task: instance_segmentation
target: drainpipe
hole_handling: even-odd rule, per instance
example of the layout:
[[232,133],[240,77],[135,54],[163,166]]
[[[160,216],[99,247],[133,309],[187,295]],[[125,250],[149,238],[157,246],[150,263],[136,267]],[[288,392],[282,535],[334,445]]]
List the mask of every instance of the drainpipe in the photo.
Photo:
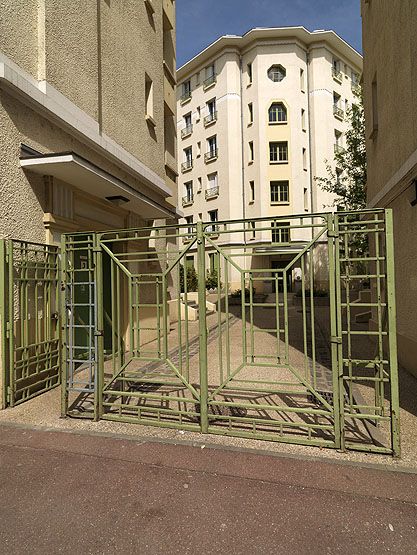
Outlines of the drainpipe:
[[[313,189],[312,159],[312,145],[311,114],[310,89],[310,54],[307,50],[306,55],[307,72],[306,79],[307,99],[308,121],[308,147],[309,159],[310,181],[310,193],[311,213],[315,213]],[[314,228],[312,228],[312,240],[314,237]]]

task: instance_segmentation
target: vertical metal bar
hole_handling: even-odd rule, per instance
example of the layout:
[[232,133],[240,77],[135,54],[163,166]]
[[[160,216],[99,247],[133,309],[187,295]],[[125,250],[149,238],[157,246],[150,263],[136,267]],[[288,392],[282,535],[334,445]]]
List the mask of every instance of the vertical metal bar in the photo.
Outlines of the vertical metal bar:
[[[253,279],[252,273],[249,273],[249,300],[250,308],[249,306],[250,312],[250,352],[251,362],[253,363],[255,358],[254,353],[254,342],[255,344],[254,338],[255,334],[254,331],[254,327],[253,296]],[[246,303],[246,293],[244,290],[242,293]]]
[[[185,325],[184,329],[185,333],[185,377],[188,382],[189,380],[189,332],[188,309],[188,288],[187,277],[188,279],[187,270],[187,262],[186,257],[183,259],[184,277],[183,281],[184,285],[184,297],[185,319]],[[181,265],[179,265],[179,270],[181,270]]]
[[246,313],[245,290],[245,269],[241,273],[241,309],[242,315],[241,313],[242,325],[242,356],[243,360],[242,361],[245,366],[247,363],[247,340],[246,317]]
[[207,337],[206,314],[205,257],[205,240],[202,222],[198,220],[197,225],[197,256],[198,278],[199,319],[199,331],[200,335],[199,348],[199,362],[200,384],[200,423],[202,433],[208,433],[208,385],[207,362]]
[[12,240],[7,240],[8,262],[8,278],[9,283],[8,298],[8,309],[9,331],[9,366],[8,370],[9,374],[9,388],[10,393],[9,400],[9,405],[14,407],[15,393],[15,379],[14,368],[15,364],[14,349],[15,337],[14,314],[14,267],[13,244]]
[[392,209],[385,209],[386,233],[386,260],[387,282],[388,326],[390,373],[391,403],[391,419],[392,449],[395,456],[399,457],[401,452],[400,441],[400,421],[399,398],[398,375],[397,348],[396,315],[395,282],[394,247],[393,226]]
[[8,345],[8,333],[7,310],[6,297],[8,288],[6,284],[6,281],[8,277],[7,269],[5,240],[1,238],[0,243],[0,302],[1,348],[1,371],[2,393],[2,397],[1,408],[4,409],[7,405],[7,397],[8,375],[7,369],[8,359],[8,355],[7,351]]
[[287,277],[287,273],[285,270],[283,273],[283,291],[284,313],[284,330],[285,352],[285,360],[286,364],[289,364],[289,331],[288,310]]
[[276,346],[277,350],[277,362],[280,363],[280,347],[281,349],[280,342],[281,342],[280,337],[280,317],[279,294],[279,281],[278,277],[279,275],[277,271],[275,273],[275,318],[277,338],[277,342]]
[[337,349],[338,345],[336,341],[337,333],[337,325],[335,279],[335,272],[334,227],[333,214],[327,214],[327,238],[329,269],[329,285],[330,307],[331,362],[332,368],[332,381],[333,403],[333,417],[335,440],[335,447],[339,449],[341,445],[340,422],[339,391],[339,380],[338,357]]
[[99,420],[102,414],[104,371],[104,327],[103,292],[103,282],[102,253],[101,247],[97,235],[94,235],[95,269],[94,268],[96,287],[96,294],[94,300],[96,304],[96,331],[97,337],[96,346],[97,346],[96,359],[95,399],[94,414],[95,420]]
[[[218,262],[217,267],[218,271],[217,274],[217,305],[218,321],[217,325],[218,329],[218,345],[219,363],[220,383],[222,383],[224,379],[223,362],[223,354],[222,331],[222,322],[221,299],[221,259],[218,253]],[[227,291],[225,296],[227,298]]]
[[[231,376],[230,375],[230,334],[229,311],[229,288],[228,265],[228,261],[224,256],[224,268],[225,290],[225,301],[226,323],[226,340],[225,344],[226,352],[226,364],[227,368],[226,369],[227,377]],[[218,306],[218,311],[220,308]]]
[[116,308],[115,289],[114,270],[115,262],[110,258],[110,264],[111,272],[110,276],[111,298],[111,326],[112,348],[112,372],[114,377],[116,370]]
[[308,371],[309,367],[308,360],[308,352],[307,329],[307,317],[306,306],[305,283],[305,273],[306,271],[305,258],[306,257],[302,256],[301,261],[301,288],[303,324],[303,339],[304,361],[304,369],[305,377],[310,383],[310,376],[308,376]]
[[342,326],[341,288],[340,267],[340,247],[339,224],[339,216],[335,213],[334,220],[335,242],[335,277],[336,299],[336,335],[339,339],[337,346],[337,357],[338,379],[339,401],[340,436],[340,449],[344,451],[345,449],[345,420],[344,385],[343,372],[344,374],[343,359]]
[[61,242],[61,270],[60,275],[61,281],[60,292],[60,323],[61,359],[61,417],[65,417],[68,410],[68,325],[67,327],[68,318],[66,302],[67,284],[67,253],[66,240],[64,235],[62,235]]
[[[167,276],[165,271],[162,277],[162,305],[163,331],[163,359],[166,361],[168,357],[168,340],[169,326],[168,317],[167,282]],[[178,291],[178,296],[180,293]]]
[[[383,330],[383,323],[381,301],[382,303],[381,292],[381,274],[379,234],[378,227],[378,223],[376,223],[374,232],[375,236],[375,249],[376,267],[377,299],[377,310],[378,332],[378,369],[375,373],[375,379],[378,375],[378,382],[376,379],[374,383],[375,395],[375,407],[380,407],[376,409],[376,413],[380,415],[383,414],[384,400],[383,363],[381,362],[383,359],[383,338],[382,334]],[[375,219],[378,221],[379,215],[375,213]],[[373,273],[368,268],[368,273]],[[379,424],[378,419],[375,424]]]

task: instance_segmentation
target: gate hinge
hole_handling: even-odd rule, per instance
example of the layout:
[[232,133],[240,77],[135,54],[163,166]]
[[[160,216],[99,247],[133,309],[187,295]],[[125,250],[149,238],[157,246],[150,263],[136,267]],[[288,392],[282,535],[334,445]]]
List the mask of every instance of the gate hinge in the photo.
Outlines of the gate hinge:
[[332,336],[331,339],[331,343],[340,344],[342,344],[342,338],[337,336]]
[[339,237],[339,233],[337,231],[333,230],[328,230],[327,233],[328,237],[338,238]]
[[94,336],[99,337],[104,336],[104,331],[102,330],[97,330],[94,332]]

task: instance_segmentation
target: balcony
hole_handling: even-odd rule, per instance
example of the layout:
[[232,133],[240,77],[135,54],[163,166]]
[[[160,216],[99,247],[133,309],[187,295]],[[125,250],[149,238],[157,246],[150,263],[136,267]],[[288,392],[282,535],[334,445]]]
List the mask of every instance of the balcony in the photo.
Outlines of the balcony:
[[344,117],[344,110],[338,106],[334,104],[333,109],[333,113],[336,118],[342,121],[343,121]]
[[204,118],[204,126],[206,127],[213,123],[217,121],[217,111],[213,111],[206,116]]
[[341,154],[345,151],[344,147],[339,144],[335,143],[334,146],[334,153],[337,154]]
[[181,164],[181,170],[183,173],[189,171],[193,168],[193,161],[194,160],[190,159],[188,160],[187,160]]
[[180,100],[181,106],[190,100],[191,100],[192,95],[191,91],[186,91],[188,92],[185,92],[181,95]]
[[210,188],[205,191],[205,196],[206,200],[212,199],[217,197],[219,194],[219,186],[215,186]]
[[205,163],[208,163],[217,159],[218,155],[218,150],[217,148],[213,148],[208,151],[210,152],[205,153],[204,158]]
[[183,197],[182,198],[182,206],[184,207],[191,206],[194,202],[194,197],[192,193],[190,193]]
[[191,135],[193,131],[193,126],[194,125],[190,124],[181,130],[181,136],[183,139]]
[[361,86],[357,83],[353,83],[352,81],[351,88],[352,92],[357,96],[361,96],[362,91]]
[[342,77],[342,72],[334,68],[332,68],[332,73],[333,79],[339,83],[340,84],[342,84],[343,76]]
[[204,80],[203,85],[203,90],[205,90],[209,88],[214,85],[217,81],[217,77],[214,73],[213,75]]

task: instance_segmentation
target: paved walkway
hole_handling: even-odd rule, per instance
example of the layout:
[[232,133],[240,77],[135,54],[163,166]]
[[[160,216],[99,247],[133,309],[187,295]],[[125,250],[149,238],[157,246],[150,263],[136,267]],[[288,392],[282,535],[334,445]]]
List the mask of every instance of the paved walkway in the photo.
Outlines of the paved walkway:
[[267,553],[417,553],[417,475],[350,465],[250,453],[246,451],[205,448],[136,440],[118,439],[94,435],[33,430],[10,426],[0,426],[0,544],[4,553],[145,553],[154,554],[181,553],[228,554]]

